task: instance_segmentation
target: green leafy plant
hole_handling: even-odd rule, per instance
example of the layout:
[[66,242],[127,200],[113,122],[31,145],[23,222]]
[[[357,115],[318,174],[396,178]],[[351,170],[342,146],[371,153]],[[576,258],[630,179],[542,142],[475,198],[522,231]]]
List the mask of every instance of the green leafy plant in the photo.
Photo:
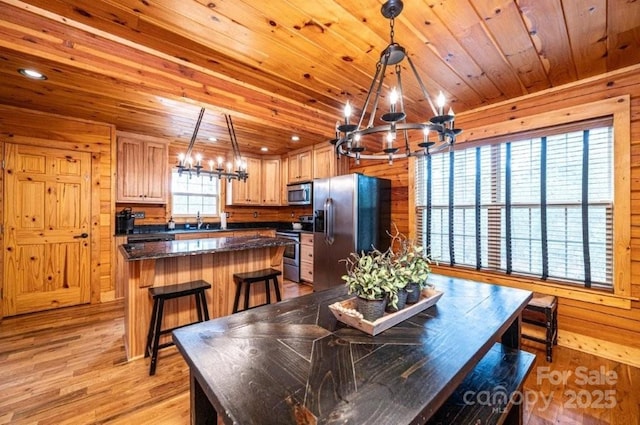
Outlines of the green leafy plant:
[[424,252],[423,248],[398,231],[394,224],[396,234],[390,234],[392,243],[389,248],[384,252],[374,248],[369,252],[351,253],[348,258],[341,260],[346,263],[347,274],[341,276],[347,285],[349,294],[355,294],[363,298],[371,300],[380,299],[387,297],[389,305],[396,309],[398,300],[398,292],[407,288],[410,283],[416,283],[418,292],[428,286],[426,281],[431,269],[432,260]]
[[392,295],[397,292],[397,287],[392,266],[392,261],[393,253],[389,250],[383,252],[373,248],[370,252],[351,253],[350,256],[343,260],[346,264],[347,273],[341,277],[346,283],[349,294],[354,293],[363,298],[371,300],[382,299],[386,296]]

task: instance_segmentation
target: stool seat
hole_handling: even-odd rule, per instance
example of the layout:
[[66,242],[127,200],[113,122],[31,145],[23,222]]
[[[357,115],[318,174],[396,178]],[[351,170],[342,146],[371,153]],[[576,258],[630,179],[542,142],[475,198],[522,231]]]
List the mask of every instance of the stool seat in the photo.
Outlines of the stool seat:
[[[169,333],[178,328],[209,319],[209,315],[206,302],[205,290],[211,288],[211,284],[203,280],[194,281],[170,285],[153,287],[149,288],[149,293],[152,297],[154,301],[152,312],[152,316],[149,327],[147,338],[147,343],[145,353],[145,357],[151,356],[150,370],[148,375],[154,375],[156,370],[158,350],[164,348],[174,345],[173,340],[162,344],[159,343],[160,336]],[[162,329],[162,323],[164,308],[164,300],[179,298],[185,296],[194,296],[196,305],[198,321],[189,323],[168,329]]]
[[534,293],[532,298],[528,304],[529,307],[545,309],[543,308],[554,308],[557,301],[556,297],[551,295],[540,294]]
[[[237,273],[233,275],[234,282],[236,283],[236,289],[233,308],[233,313],[239,312],[239,300],[243,285],[245,286],[244,299],[244,310],[270,304],[271,300],[270,282],[273,281],[277,301],[281,301],[278,278],[282,273],[281,271],[271,268],[241,273]],[[250,285],[257,282],[264,282],[266,295],[266,303],[250,307],[249,306]]]
[[557,336],[558,332],[557,319],[557,298],[552,295],[540,294],[534,293],[532,298],[523,311],[522,316],[522,322],[532,325],[545,328],[545,338],[539,336],[527,334],[524,328],[521,336],[526,339],[545,344],[547,361],[552,362],[552,351],[553,345],[557,345]]

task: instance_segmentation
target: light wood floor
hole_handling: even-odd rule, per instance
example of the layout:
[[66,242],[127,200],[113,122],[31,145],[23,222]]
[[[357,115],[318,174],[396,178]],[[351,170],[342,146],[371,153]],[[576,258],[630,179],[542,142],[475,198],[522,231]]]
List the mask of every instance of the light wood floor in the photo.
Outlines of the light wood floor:
[[[123,344],[123,302],[113,302],[102,305],[75,307],[5,319],[0,324],[0,424],[189,424],[189,408],[188,368],[175,347],[161,351],[156,376],[148,377],[148,359],[126,362]],[[561,347],[554,349],[554,361],[549,365],[534,345],[525,348],[538,354],[537,362],[525,385],[524,393],[527,403],[524,425],[571,424],[604,424],[629,425],[640,424],[640,370],[614,362]],[[580,379],[594,373],[615,371],[617,378],[615,385],[596,383],[581,385]],[[285,281],[284,298],[311,292],[311,287]],[[559,378],[561,374],[569,375],[564,379]],[[545,405],[548,396],[552,401]]]

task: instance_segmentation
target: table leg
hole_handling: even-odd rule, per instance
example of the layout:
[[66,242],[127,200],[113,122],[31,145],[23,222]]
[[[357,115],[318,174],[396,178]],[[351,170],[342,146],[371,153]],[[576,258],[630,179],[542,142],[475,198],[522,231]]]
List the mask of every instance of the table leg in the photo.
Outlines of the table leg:
[[520,349],[521,327],[521,317],[519,314],[514,320],[509,327],[502,336],[502,344],[507,347],[511,348]]
[[199,382],[194,376],[192,372],[190,372],[190,407],[191,425],[217,425],[217,413],[209,401]]

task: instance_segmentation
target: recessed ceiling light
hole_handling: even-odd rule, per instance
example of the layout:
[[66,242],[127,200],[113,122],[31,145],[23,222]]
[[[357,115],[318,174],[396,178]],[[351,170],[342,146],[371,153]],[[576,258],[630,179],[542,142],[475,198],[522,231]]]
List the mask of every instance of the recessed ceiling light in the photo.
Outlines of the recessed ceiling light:
[[268,148],[266,147],[261,147],[260,151],[261,150],[263,152],[267,152],[268,150]]
[[292,135],[294,136],[291,136],[291,140],[295,142],[299,141],[300,139],[300,137],[296,135]]
[[210,137],[209,136],[208,141],[213,142],[217,142],[217,138],[215,137]]
[[37,71],[32,69],[21,68],[17,70],[20,74],[31,79],[44,80],[48,79],[45,75]]

